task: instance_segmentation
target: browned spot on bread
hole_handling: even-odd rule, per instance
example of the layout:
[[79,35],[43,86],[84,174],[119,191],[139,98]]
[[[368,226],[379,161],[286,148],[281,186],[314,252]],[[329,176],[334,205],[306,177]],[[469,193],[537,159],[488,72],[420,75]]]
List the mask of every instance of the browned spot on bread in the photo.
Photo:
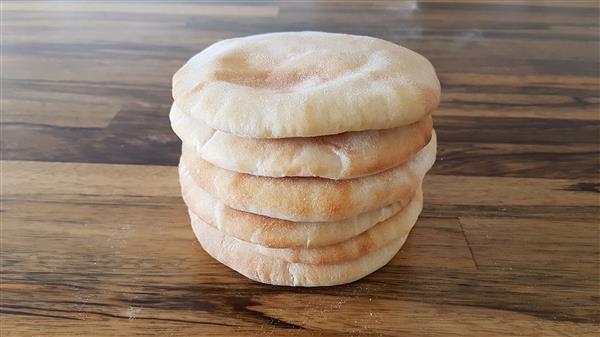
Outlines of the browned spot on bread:
[[334,190],[335,198],[330,200],[336,200],[336,202],[332,202],[327,210],[327,214],[323,214],[323,216],[328,217],[339,219],[339,218],[343,218],[343,214],[346,210],[347,205],[352,205],[353,201],[350,196],[352,187],[350,181],[339,181],[335,184],[331,184]]
[[272,60],[272,64],[265,68],[265,65],[254,65],[249,62],[247,54],[236,54],[228,55],[221,59],[221,68],[216,71],[213,76],[214,80],[227,82],[248,87],[276,90],[288,90],[297,85],[309,79],[320,83],[332,77],[325,70],[316,68],[282,69],[278,66],[283,60]]
[[287,71],[271,71],[263,70],[241,69],[232,70],[232,69],[220,70],[214,74],[214,79],[218,81],[223,81],[248,87],[276,90],[288,90],[301,83],[307,80],[315,80],[320,83],[327,79],[317,72]]
[[[352,259],[353,258],[357,258],[361,256],[363,256],[371,252],[375,248],[373,240],[369,232],[365,233],[363,233],[358,239],[358,252],[355,256],[351,256]],[[346,259],[350,258],[350,257],[346,257]]]

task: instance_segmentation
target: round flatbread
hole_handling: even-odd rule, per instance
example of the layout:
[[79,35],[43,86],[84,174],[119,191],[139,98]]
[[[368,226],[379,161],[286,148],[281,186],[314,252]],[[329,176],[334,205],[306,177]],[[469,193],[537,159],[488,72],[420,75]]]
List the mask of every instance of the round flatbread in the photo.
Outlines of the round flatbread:
[[[312,248],[273,248],[255,244],[252,246],[255,251],[263,255],[275,257],[291,263],[320,264],[330,264],[357,259],[374,251],[379,249],[393,241],[407,235],[415,223],[422,209],[422,191],[419,189],[411,201],[404,209],[388,219],[379,223],[362,233],[345,241],[336,244]],[[193,220],[198,219],[203,220],[190,209],[190,216]],[[280,232],[280,235],[288,235],[284,232]],[[322,223],[322,226],[327,226],[327,223]]]
[[378,174],[359,178],[343,180],[334,180],[319,178],[293,177],[279,178],[261,177],[229,171],[217,167],[199,158],[193,150],[183,147],[181,161],[188,169],[195,182],[202,188],[228,206],[239,210],[292,221],[336,221],[352,217],[397,202],[407,203],[413,196],[424,176],[434,163],[436,152],[436,140],[434,131],[431,142],[414,156],[409,162]]
[[404,202],[399,202],[343,220],[331,222],[294,222],[255,214],[234,209],[227,206],[198,186],[192,178],[188,169],[183,163],[178,166],[183,199],[189,208],[199,217],[208,224],[233,237],[262,246],[274,248],[311,248],[335,244],[345,241],[366,231],[378,223],[388,219],[404,208]]
[[334,264],[323,264],[315,265],[300,263],[291,263],[275,257],[264,255],[256,251],[253,244],[226,235],[197,218],[192,221],[192,228],[200,244],[209,255],[230,268],[251,279],[259,282],[276,285],[313,287],[318,286],[330,286],[348,283],[358,280],[382,267],[390,261],[400,249],[406,240],[407,235],[395,240],[383,247],[357,259]]
[[406,126],[389,129],[351,132],[328,136],[297,138],[265,139],[247,138],[212,129],[202,122],[193,118],[188,114],[182,111],[173,104],[170,114],[172,128],[187,146],[194,149],[202,158],[216,166],[233,171],[261,176],[279,177],[302,176],[335,179],[347,179],[375,174],[400,165],[407,161],[430,141],[432,130],[432,120],[430,115],[417,122]]
[[423,56],[396,44],[372,37],[316,32],[289,32],[257,35],[221,41],[212,45],[190,59],[173,77],[173,98],[179,107],[212,128],[245,137],[260,138],[308,137],[335,134],[351,131],[392,128],[415,123],[431,113],[438,106],[440,98],[440,85],[433,67]]

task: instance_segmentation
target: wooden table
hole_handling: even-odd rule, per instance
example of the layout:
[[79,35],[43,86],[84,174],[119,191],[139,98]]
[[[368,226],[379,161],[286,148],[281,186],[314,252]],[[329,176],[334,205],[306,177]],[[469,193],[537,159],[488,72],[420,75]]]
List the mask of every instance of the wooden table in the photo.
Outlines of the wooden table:
[[[597,2],[463,3],[380,2],[350,3],[321,2],[161,4],[156,2],[36,3],[2,1],[2,71],[1,336],[399,336],[596,336],[600,335],[599,249],[599,11]],[[405,45],[427,56],[436,67],[443,86],[443,102],[434,119],[440,142],[438,161],[425,183],[425,209],[406,245],[388,266],[353,284],[338,287],[296,289],[255,284],[210,258],[194,239],[179,191],[175,172],[181,145],[168,124],[171,76],[190,56],[217,40],[249,34],[290,30],[317,30],[372,35]]]

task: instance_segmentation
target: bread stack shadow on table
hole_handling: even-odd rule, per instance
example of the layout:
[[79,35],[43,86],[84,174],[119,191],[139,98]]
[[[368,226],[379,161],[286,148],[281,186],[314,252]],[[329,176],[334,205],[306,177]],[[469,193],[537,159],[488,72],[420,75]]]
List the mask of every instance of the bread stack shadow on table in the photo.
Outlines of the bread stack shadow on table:
[[425,58],[407,49],[385,41],[368,37],[314,32],[266,34],[218,42],[190,59],[173,77],[173,104],[170,113],[172,127],[183,143],[179,171],[183,199],[188,206],[193,230],[203,248],[217,260],[253,280],[276,285],[323,286],[347,283],[363,277],[385,265],[401,248],[423,207],[422,180],[435,161],[436,143],[431,114],[439,102],[440,88],[434,69]]

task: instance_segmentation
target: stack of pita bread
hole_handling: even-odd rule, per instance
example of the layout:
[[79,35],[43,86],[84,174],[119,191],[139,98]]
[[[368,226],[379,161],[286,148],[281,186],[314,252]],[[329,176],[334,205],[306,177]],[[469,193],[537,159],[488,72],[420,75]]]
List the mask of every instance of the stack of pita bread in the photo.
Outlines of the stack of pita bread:
[[401,248],[422,209],[422,180],[435,161],[436,141],[431,114],[439,103],[440,86],[432,65],[422,56],[398,45],[370,37],[314,32],[266,34],[226,40],[214,44],[193,57],[173,77],[174,103],[170,112],[172,127],[183,143],[179,172],[183,198],[188,207],[193,229],[203,248],[217,260],[253,280],[276,285],[305,286],[323,286],[347,283],[363,277],[385,265]]

